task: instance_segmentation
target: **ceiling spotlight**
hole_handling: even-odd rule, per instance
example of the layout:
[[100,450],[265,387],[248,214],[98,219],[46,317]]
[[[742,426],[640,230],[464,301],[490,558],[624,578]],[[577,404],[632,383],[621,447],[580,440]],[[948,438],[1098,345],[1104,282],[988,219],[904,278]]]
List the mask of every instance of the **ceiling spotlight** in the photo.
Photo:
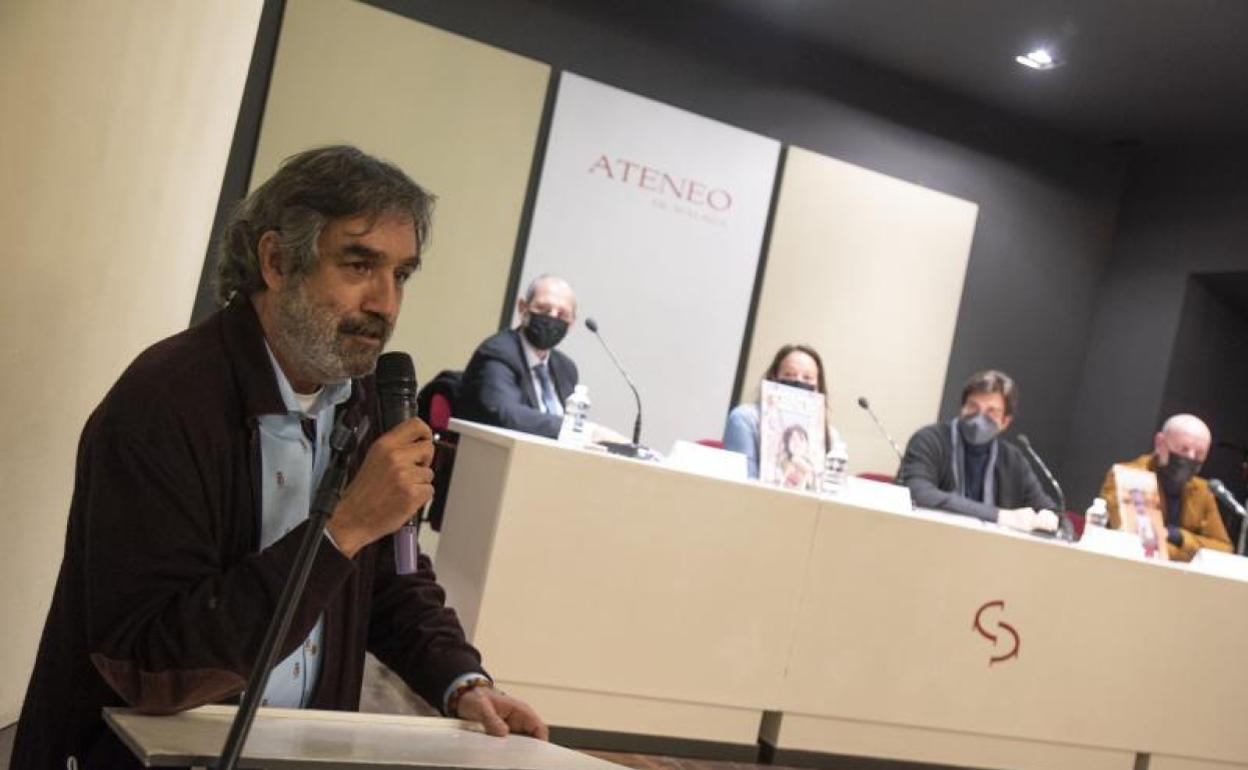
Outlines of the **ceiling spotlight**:
[[1023,55],[1019,55],[1015,57],[1015,61],[1020,64],[1027,67],[1038,70],[1050,70],[1060,66],[1063,62],[1055,58],[1047,49],[1041,48],[1037,48]]

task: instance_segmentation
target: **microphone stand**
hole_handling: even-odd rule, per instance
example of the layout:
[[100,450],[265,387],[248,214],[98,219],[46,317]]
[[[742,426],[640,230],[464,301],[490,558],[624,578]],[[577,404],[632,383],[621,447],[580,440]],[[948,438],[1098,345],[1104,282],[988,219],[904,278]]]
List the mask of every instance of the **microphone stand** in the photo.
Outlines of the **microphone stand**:
[[1207,483],[1210,490],[1220,502],[1224,504],[1240,517],[1240,527],[1237,547],[1235,553],[1239,555],[1245,555],[1246,536],[1248,536],[1248,512],[1219,479],[1209,479]]
[[611,443],[603,443],[611,453],[631,457],[639,456],[641,448],[640,440],[642,417],[642,409],[639,393],[633,381],[627,372],[599,332],[596,322],[592,319],[586,319],[586,325],[599,341],[615,366],[620,372],[633,393],[637,408],[631,444],[626,445]]
[[904,462],[904,454],[901,448],[889,433],[871,407],[869,401],[864,397],[860,396],[857,403],[863,410],[867,412],[879,431],[887,441],[901,462]]
[[308,524],[290,572],[284,585],[262,643],[261,649],[251,673],[242,699],[216,766],[217,770],[232,770],[236,767],[273,668],[276,664],[281,642],[286,636],[298,599],[302,595],[317,551],[321,544],[327,524],[341,496],[351,459],[361,437],[366,433],[369,421],[367,417],[362,418],[359,425],[352,427],[345,425],[345,412],[335,426],[330,438],[331,460],[318,487],[309,512]]

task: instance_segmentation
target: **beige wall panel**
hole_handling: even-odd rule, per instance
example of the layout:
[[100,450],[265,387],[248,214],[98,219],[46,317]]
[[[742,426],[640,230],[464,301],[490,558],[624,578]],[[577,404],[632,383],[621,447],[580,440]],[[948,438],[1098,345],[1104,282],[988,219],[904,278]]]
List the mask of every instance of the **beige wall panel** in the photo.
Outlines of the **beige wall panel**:
[[402,315],[391,348],[412,353],[422,385],[443,368],[462,369],[478,343],[497,329],[544,100],[549,67],[350,0],[305,0],[287,5],[253,176],[253,185],[271,175],[283,158],[312,146],[345,141],[394,162],[438,196],[433,239],[422,270],[408,285]]
[[758,382],[776,350],[786,342],[808,342],[820,352],[828,372],[833,422],[849,443],[852,471],[896,471],[897,459],[855,400],[865,394],[902,445],[913,431],[937,417],[978,208],[975,204],[792,146],[787,157],[747,368],[743,399],[756,399]]
[[154,341],[184,328],[189,318],[259,19],[261,0],[206,3],[147,0],[84,3],[12,0],[0,4],[0,99],[6,118],[0,128],[0,258],[7,278],[0,286],[0,368],[6,373],[0,405],[0,496],[6,502],[0,516],[8,536],[0,540],[0,627],[5,629],[0,652],[0,726],[16,719],[60,562],[77,439],[85,418],[133,356]]

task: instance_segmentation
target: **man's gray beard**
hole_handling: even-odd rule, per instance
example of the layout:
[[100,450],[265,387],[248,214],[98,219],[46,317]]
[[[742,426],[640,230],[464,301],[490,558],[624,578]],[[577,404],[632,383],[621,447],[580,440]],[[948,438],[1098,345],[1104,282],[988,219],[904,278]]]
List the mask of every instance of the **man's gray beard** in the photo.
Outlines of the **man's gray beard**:
[[330,309],[317,305],[308,297],[303,280],[297,279],[295,284],[279,292],[276,297],[276,345],[302,370],[313,376],[319,384],[341,382],[354,377],[361,377],[374,371],[380,348],[362,348],[356,351],[350,350],[351,340],[340,331],[341,320]]

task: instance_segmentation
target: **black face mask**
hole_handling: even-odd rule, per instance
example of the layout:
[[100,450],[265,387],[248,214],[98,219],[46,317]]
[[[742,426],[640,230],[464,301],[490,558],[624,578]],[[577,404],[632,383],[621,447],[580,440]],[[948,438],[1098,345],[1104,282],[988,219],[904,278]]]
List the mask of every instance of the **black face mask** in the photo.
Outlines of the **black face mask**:
[[802,381],[790,379],[778,379],[774,381],[779,384],[804,390],[809,391],[816,391],[816,385]]
[[999,435],[1000,429],[997,423],[982,413],[975,414],[959,418],[958,425],[959,431],[963,439],[969,444],[979,446],[989,443]]
[[1183,488],[1200,470],[1202,463],[1194,459],[1170,453],[1167,464],[1157,467],[1156,473],[1164,489],[1170,494],[1178,494]]
[[549,315],[529,313],[527,320],[522,330],[526,340],[534,347],[543,351],[552,349],[564,338],[568,330],[568,323],[558,317]]

